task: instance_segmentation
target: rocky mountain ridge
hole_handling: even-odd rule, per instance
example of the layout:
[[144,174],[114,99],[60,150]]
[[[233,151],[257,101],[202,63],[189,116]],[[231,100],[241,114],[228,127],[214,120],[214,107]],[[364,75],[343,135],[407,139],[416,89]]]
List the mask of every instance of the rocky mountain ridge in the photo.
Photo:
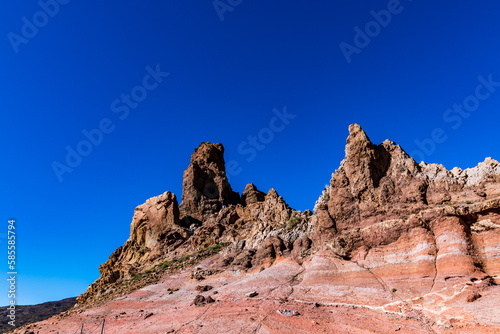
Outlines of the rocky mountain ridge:
[[[270,257],[275,258],[277,253],[291,252],[294,241],[305,236],[308,227],[307,223],[313,212],[307,211],[303,213],[292,209],[273,188],[267,194],[259,191],[255,185],[248,184],[241,196],[232,190],[225,174],[224,149],[222,145],[205,142],[195,149],[190,164],[184,173],[182,202],[179,206],[176,196],[170,192],[151,198],[135,209],[131,227],[130,237],[124,245],[118,248],[100,268],[101,277],[89,287],[86,293],[77,298],[80,304],[106,299],[106,295],[113,295],[111,284],[119,284],[166,261],[192,254],[208,247],[223,243],[231,243],[229,249],[233,252],[223,261],[224,267],[245,270],[259,264],[265,259]],[[303,243],[310,245],[310,240]]]
[[[273,188],[267,194],[248,184],[241,196],[233,191],[225,174],[222,144],[202,143],[193,153],[190,164],[184,173],[182,201],[179,206],[176,196],[169,192],[150,199],[135,209],[129,240],[115,251],[100,268],[101,277],[77,300],[86,317],[78,316],[79,321],[96,322],[95,314],[111,314],[125,308],[134,314],[133,307],[147,308],[162,317],[116,317],[115,333],[127,333],[134,322],[133,333],[163,333],[167,330],[177,333],[251,332],[258,333],[345,333],[375,333],[393,331],[405,333],[493,333],[500,330],[498,305],[500,274],[500,164],[489,157],[475,168],[447,170],[443,165],[415,162],[400,146],[388,140],[378,145],[373,144],[358,124],[349,126],[345,157],[316,203],[313,212],[293,210]],[[197,286],[201,280],[218,291],[210,303],[201,302],[189,307],[199,291],[210,291]],[[149,285],[135,292],[120,289],[135,280],[139,281],[152,272],[157,276]],[[69,313],[68,320],[59,319],[51,325],[74,323],[76,318]],[[169,268],[176,262],[178,271],[160,272],[160,268]],[[166,286],[178,286],[177,290],[165,294]],[[152,304],[144,304],[144,297]]]

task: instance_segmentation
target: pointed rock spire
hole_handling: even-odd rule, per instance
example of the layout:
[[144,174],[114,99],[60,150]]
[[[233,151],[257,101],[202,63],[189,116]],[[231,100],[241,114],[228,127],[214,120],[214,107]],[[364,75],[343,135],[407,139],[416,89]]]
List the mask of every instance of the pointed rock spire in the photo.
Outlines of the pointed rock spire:
[[263,192],[259,191],[255,185],[250,183],[246,186],[244,191],[241,197],[241,201],[244,206],[260,202],[264,202],[266,194]]
[[342,221],[337,225],[342,229],[347,227],[368,215],[376,215],[378,211],[385,212],[387,203],[397,203],[403,207],[407,203],[414,203],[418,205],[426,205],[426,198],[427,182],[422,178],[416,177],[419,171],[418,165],[400,146],[388,140],[379,145],[374,145],[359,124],[351,124],[349,128],[349,133],[345,150],[346,155],[339,169],[332,175],[328,205],[328,210],[333,221]]
[[239,195],[232,190],[225,173],[224,148],[222,144],[203,142],[194,152],[191,157],[191,163],[184,172],[182,202],[180,206],[181,217],[186,216],[190,216],[198,220],[202,221],[209,215],[218,211],[224,206],[239,203]]

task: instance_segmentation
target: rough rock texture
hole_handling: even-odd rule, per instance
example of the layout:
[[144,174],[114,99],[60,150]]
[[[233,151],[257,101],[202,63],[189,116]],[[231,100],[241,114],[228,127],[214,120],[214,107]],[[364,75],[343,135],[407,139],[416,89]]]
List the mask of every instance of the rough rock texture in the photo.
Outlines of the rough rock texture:
[[232,190],[225,173],[224,152],[223,146],[219,143],[215,144],[204,142],[195,151],[191,157],[191,163],[184,173],[182,201],[180,209],[183,216],[190,216],[195,219],[202,221],[209,216],[219,211],[222,207],[239,202],[239,195]]
[[111,254],[107,262],[101,265],[99,269],[101,276],[98,280],[89,286],[88,291],[78,297],[77,302],[82,303],[90,297],[95,297],[105,293],[111,283],[131,277],[141,271],[146,266],[150,266],[181,245],[188,235],[180,225],[178,204],[174,194],[167,192],[159,196],[148,199],[145,204],[139,206],[135,209],[130,232],[130,237],[125,243]]
[[265,198],[266,194],[258,190],[256,186],[252,184],[248,184],[245,188],[245,189],[241,197],[241,202],[244,206],[256,203],[265,201]]
[[[237,193],[233,192],[225,175],[223,148],[221,144],[202,143],[193,153],[190,164],[184,173],[183,192],[183,201],[179,207],[175,195],[169,192],[147,200],[145,204],[138,206],[135,210],[130,232],[130,237],[123,246],[118,248],[100,268],[101,277],[89,287],[86,292],[78,297],[78,303],[85,304],[105,300],[114,294],[112,284],[126,284],[128,280],[169,260],[181,258],[219,244],[231,243],[227,256],[221,260],[221,265],[235,269],[248,269],[270,261],[278,256],[291,254],[295,240],[303,238],[311,227],[308,222],[312,214],[309,210],[303,213],[290,208],[273,188],[266,194],[260,191],[252,184],[247,185],[241,199]],[[306,241],[300,243],[294,253],[294,257],[303,257],[312,244]]]
[[[378,145],[373,144],[358,124],[349,127],[345,158],[316,203],[314,213],[294,211],[274,189],[265,194],[249,183],[240,198],[232,191],[225,176],[222,144],[201,143],[184,175],[183,201],[178,211],[174,194],[168,193],[148,201],[134,214],[130,239],[101,266],[101,277],[77,300],[83,307],[35,326],[36,330],[71,331],[82,323],[94,326],[103,318],[110,319],[108,332],[119,333],[239,333],[435,333],[497,333],[500,329],[499,289],[500,277],[500,164],[489,157],[475,168],[447,170],[443,165],[417,163],[399,146],[388,140]],[[127,283],[126,278],[159,265],[194,259],[208,250],[221,252],[186,270],[165,274],[157,283],[118,298],[110,292],[115,284]],[[200,287],[200,280],[214,289],[208,291]],[[215,188],[208,194],[204,191],[207,183]],[[93,301],[100,301],[93,309]]]
[[[167,276],[161,281],[130,294],[110,301],[98,307],[73,311],[30,326],[30,330],[46,333],[75,333],[84,323],[84,329],[91,331],[106,319],[105,332],[119,334],[138,333],[304,333],[437,333],[497,333],[500,326],[500,312],[498,305],[500,290],[486,281],[449,282],[447,287],[430,292],[431,281],[421,294],[415,294],[410,298],[406,289],[399,286],[395,288],[374,274],[355,263],[338,258],[330,251],[319,251],[300,264],[289,258],[280,258],[268,269],[246,273],[227,271],[206,278],[205,282],[211,285],[216,293],[203,291],[203,301],[196,289],[198,282],[189,278],[189,271]],[[217,257],[201,263],[200,267],[206,270],[216,261]],[[248,292],[257,291],[257,296],[247,297]],[[216,300],[212,303],[207,303],[206,299],[211,296]],[[176,291],[170,295],[167,291],[172,288]]]

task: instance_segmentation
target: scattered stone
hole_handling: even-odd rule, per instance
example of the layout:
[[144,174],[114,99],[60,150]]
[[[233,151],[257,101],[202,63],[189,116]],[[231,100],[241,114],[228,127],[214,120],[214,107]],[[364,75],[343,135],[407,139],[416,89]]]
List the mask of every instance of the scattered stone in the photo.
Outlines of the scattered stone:
[[194,300],[193,303],[196,306],[202,306],[206,304],[205,299],[206,298],[202,295],[197,295]]
[[470,303],[471,302],[473,302],[482,297],[480,293],[476,291],[471,293],[467,296],[466,301]]
[[198,291],[203,292],[208,291],[212,289],[213,289],[213,287],[208,285],[199,285],[195,287],[195,290]]
[[144,317],[144,319],[146,319],[154,315],[154,313],[147,313]]
[[477,190],[475,193],[479,196],[484,198],[488,195],[483,191]]
[[301,314],[297,311],[284,309],[285,310],[277,310],[277,312],[283,315],[288,316],[297,316]]
[[204,277],[198,272],[194,272],[192,273],[191,273],[190,277],[191,279],[195,279],[199,281],[203,280],[206,278]]
[[247,297],[251,297],[249,298],[257,296],[259,294],[255,291],[251,291],[253,292],[250,292],[244,295]]
[[205,297],[202,295],[197,295],[194,300],[193,303],[193,305],[198,306],[203,306],[209,303],[214,303],[215,301],[212,297],[208,296],[209,297]]

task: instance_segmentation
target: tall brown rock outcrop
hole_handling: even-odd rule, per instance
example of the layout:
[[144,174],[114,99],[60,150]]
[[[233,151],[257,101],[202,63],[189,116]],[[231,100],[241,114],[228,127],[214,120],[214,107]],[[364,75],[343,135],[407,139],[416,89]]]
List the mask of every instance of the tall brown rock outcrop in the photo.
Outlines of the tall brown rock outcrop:
[[204,142],[194,152],[191,157],[191,163],[184,172],[182,202],[180,206],[181,216],[189,216],[198,220],[202,221],[212,214],[217,213],[222,207],[239,203],[239,195],[232,190],[225,173],[224,148],[222,144],[218,143],[216,144]]
[[[466,280],[479,277],[498,276],[500,272],[500,225],[492,222],[500,220],[500,186],[499,182],[500,164],[490,157],[474,168],[463,170],[456,168],[449,172],[443,165],[417,163],[398,145],[388,140],[379,145],[374,145],[359,125],[354,124],[349,127],[345,158],[332,176],[331,181],[316,204],[313,222],[315,232],[313,238],[320,249],[325,245],[341,259],[354,262],[397,288],[403,288],[415,294],[444,287],[451,278]],[[395,272],[406,273],[398,278]],[[484,223],[491,227],[482,230]]]
[[[221,243],[234,243],[224,262],[232,267],[248,269],[278,255],[290,254],[294,242],[305,235],[311,213],[296,211],[289,207],[282,197],[273,188],[266,194],[260,191],[252,184],[247,185],[240,200],[239,194],[233,191],[225,174],[224,151],[223,145],[204,142],[192,153],[190,166],[184,171],[182,203],[178,206],[176,196],[170,192],[151,198],[135,209],[130,229],[130,237],[123,246],[118,248],[100,268],[101,277],[88,288],[87,292],[78,297],[78,302],[82,303],[112,293],[111,285],[122,282],[172,258],[182,257]],[[306,238],[299,244],[302,251],[310,248],[310,240]],[[265,243],[268,238],[272,238],[272,242]]]
[[372,217],[383,216],[387,219],[392,218],[396,219],[427,206],[426,193],[429,182],[424,178],[418,177],[419,167],[417,163],[404,152],[400,146],[388,140],[379,145],[374,145],[358,124],[354,124],[349,127],[349,134],[345,151],[346,155],[340,167],[332,177],[327,195],[329,200],[319,200],[327,205],[329,215],[336,223],[336,228],[341,231],[357,226],[362,227],[373,221]]

